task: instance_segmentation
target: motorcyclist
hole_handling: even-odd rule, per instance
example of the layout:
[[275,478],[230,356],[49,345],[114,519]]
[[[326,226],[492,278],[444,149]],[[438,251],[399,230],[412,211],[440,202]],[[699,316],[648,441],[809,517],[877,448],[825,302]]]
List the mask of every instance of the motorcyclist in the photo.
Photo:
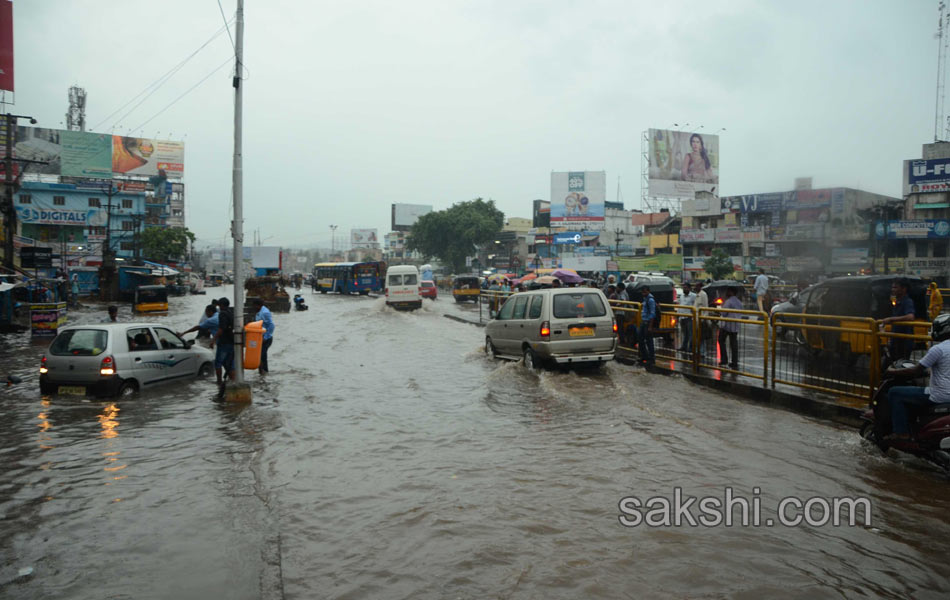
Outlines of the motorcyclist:
[[931,369],[930,386],[926,388],[911,386],[896,386],[890,389],[887,396],[889,405],[893,432],[887,439],[894,440],[910,440],[907,406],[924,406],[930,403],[950,403],[950,314],[941,314],[932,321],[931,336],[935,342],[925,356],[914,367],[898,369],[890,368],[886,373],[891,376],[914,378],[924,375],[927,368]]

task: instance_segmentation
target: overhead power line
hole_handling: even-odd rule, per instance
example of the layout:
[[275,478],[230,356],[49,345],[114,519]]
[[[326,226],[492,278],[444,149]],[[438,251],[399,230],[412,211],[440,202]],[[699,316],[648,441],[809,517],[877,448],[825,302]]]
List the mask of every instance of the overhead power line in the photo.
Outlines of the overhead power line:
[[[140,98],[143,98],[132,109],[123,115],[122,119],[127,117],[165,83],[188,63],[193,58],[219,36],[227,30],[227,22],[225,27],[221,27],[206,41],[170,70],[148,85],[140,92],[124,104],[115,110],[90,129],[97,130],[114,116],[119,113]],[[121,119],[113,122],[113,128]]]
[[231,63],[234,57],[228,57],[228,59],[209,73],[170,103],[141,124],[128,130],[133,132],[141,129],[155,118],[159,116],[176,103],[224,67]]

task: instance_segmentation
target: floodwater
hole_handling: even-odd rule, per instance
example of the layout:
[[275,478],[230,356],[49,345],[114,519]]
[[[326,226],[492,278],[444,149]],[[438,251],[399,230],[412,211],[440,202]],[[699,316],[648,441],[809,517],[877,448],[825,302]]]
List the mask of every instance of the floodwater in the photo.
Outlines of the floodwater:
[[[612,363],[602,372],[526,372],[518,363],[490,362],[482,351],[483,329],[444,318],[473,312],[443,297],[414,313],[391,312],[380,299],[313,295],[305,291],[310,311],[275,315],[277,330],[267,379],[249,372],[255,401],[246,407],[215,403],[212,383],[200,381],[150,391],[125,401],[40,396],[35,372],[44,347],[23,336],[4,336],[0,356],[6,369],[25,378],[22,384],[0,392],[0,598],[808,598],[946,598],[950,591],[950,480],[918,459],[882,456],[859,441],[858,433],[699,388],[682,379]],[[749,498],[758,487],[764,517],[774,517],[780,498],[866,496],[872,504],[871,526],[727,527],[623,527],[618,519],[621,498],[683,495],[723,497],[726,486]],[[161,318],[180,330],[195,324],[208,297],[171,298],[172,314]],[[96,321],[104,314],[90,309],[72,316],[73,322]]]

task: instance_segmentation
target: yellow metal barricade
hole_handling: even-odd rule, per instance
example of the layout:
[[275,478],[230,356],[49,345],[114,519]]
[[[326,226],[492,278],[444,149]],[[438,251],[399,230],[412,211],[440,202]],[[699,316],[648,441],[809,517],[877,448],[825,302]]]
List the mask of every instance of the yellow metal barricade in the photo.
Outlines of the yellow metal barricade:
[[637,340],[637,331],[640,321],[641,302],[608,300],[618,324],[618,348],[627,352],[636,353],[637,349],[633,347],[633,342]]
[[[699,341],[695,344],[697,368],[706,368],[744,376],[761,380],[764,388],[768,381],[768,367],[770,326],[768,315],[764,312],[752,310],[704,307],[699,309],[698,322],[694,330],[694,340],[698,335]],[[721,342],[716,334],[724,323],[738,323],[737,347],[741,350],[738,358],[732,357],[729,362],[737,364],[736,369],[723,362],[722,348],[729,340],[727,335]],[[757,328],[761,331],[749,335],[748,332]],[[760,363],[762,372],[757,372]],[[726,348],[727,353],[732,348]]]
[[[507,298],[514,293],[510,291],[482,289],[480,293],[479,298],[479,322],[492,319],[501,308]],[[487,314],[483,314],[482,306],[487,306],[488,310]]]
[[[776,313],[771,316],[772,327],[797,332],[794,343],[780,346],[785,338],[772,334],[772,387],[782,384],[839,396],[858,398],[869,398],[879,377],[880,363],[880,341],[878,337],[878,324],[874,319],[849,316],[794,313]],[[868,357],[867,366],[859,365],[858,361],[863,354]]]

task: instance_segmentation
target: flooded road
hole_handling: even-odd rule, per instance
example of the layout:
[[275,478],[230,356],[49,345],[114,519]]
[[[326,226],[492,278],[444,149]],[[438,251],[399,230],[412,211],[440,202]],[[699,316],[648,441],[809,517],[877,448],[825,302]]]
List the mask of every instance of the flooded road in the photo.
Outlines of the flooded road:
[[[39,395],[36,370],[44,347],[23,336],[4,336],[0,356],[8,371],[24,376],[25,383],[0,393],[3,430],[0,452],[0,598],[581,598],[824,597],[945,598],[950,591],[949,481],[919,460],[883,457],[861,444],[855,432],[712,392],[679,378],[652,374],[616,363],[599,373],[526,372],[518,363],[491,362],[482,354],[483,329],[444,318],[478,311],[443,298],[412,314],[387,310],[380,299],[313,295],[304,291],[310,311],[274,315],[277,327],[267,379],[249,372],[255,402],[244,408],[213,403],[214,386],[206,380],[150,391],[135,399],[115,402]],[[728,527],[623,527],[618,520],[621,498],[684,495],[722,497],[726,487],[749,498],[758,487],[764,514],[773,517],[780,498],[867,496],[872,506],[872,526]],[[209,297],[171,298],[172,312],[162,319],[180,331],[194,324]],[[87,311],[71,321],[98,321],[104,313]]]

